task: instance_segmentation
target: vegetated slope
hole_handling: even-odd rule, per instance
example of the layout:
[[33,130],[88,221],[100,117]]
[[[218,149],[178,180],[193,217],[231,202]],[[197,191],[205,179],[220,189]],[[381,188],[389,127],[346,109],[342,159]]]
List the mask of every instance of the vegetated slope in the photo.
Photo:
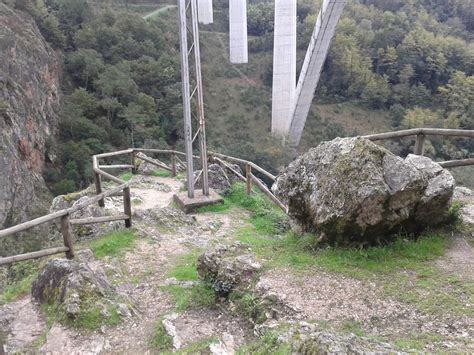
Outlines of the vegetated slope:
[[[472,2],[461,0],[447,4],[418,0],[410,2],[356,1],[348,3],[327,59],[299,150],[305,150],[323,140],[339,136],[369,133],[396,128],[427,126],[473,128],[473,70],[472,23],[468,14],[472,13]],[[84,0],[49,0],[45,2],[28,0],[28,9],[34,15],[47,40],[65,52],[64,74],[62,84],[66,95],[63,102],[64,118],[61,128],[58,162],[49,166],[45,173],[48,184],[57,193],[64,193],[86,185],[91,178],[89,155],[103,151],[131,146],[170,147],[182,148],[182,118],[178,34],[175,8],[171,8],[146,21],[138,15],[120,11],[111,3],[112,11],[96,10]],[[249,65],[233,65],[228,62],[228,1],[215,1],[215,24],[201,27],[202,60],[209,147],[252,160],[275,172],[297,154],[296,150],[284,148],[270,136],[273,27],[273,1],[250,1],[248,9],[249,29]],[[319,7],[319,1],[298,0],[298,68],[302,62]],[[441,159],[461,158],[472,155],[473,141],[434,139],[427,143],[427,155]],[[408,140],[391,144],[398,154],[406,154],[412,141]],[[159,6],[169,3],[160,0]]]

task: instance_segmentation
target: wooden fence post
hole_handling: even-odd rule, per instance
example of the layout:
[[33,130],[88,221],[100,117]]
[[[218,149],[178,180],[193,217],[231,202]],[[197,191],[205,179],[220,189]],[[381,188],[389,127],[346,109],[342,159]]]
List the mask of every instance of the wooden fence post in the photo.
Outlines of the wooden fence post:
[[171,153],[171,169],[172,177],[176,177],[176,157],[175,153]]
[[252,191],[252,169],[250,165],[251,164],[246,164],[246,181],[247,191],[247,195],[250,195]]
[[132,167],[131,170],[132,174],[136,174],[137,172],[136,166],[135,153],[133,150],[131,153],[131,163]]
[[420,134],[416,136],[416,141],[414,150],[414,154],[417,155],[421,155],[422,157],[424,150],[424,144],[425,136],[424,134]]
[[[96,194],[98,195],[102,193],[102,181],[100,173],[94,172],[95,180]],[[98,202],[98,204],[100,207],[104,207],[105,206],[104,199],[100,199]]]
[[130,187],[126,186],[123,190],[123,194],[124,214],[128,216],[129,216],[129,218],[125,220],[125,226],[126,228],[130,228],[132,224],[132,217],[131,204],[130,191]]
[[70,221],[70,216],[71,215],[67,214],[61,217],[61,232],[63,237],[64,245],[65,247],[69,248],[69,250],[65,252],[66,256],[66,258],[70,259],[74,258],[74,253],[72,235],[72,227]]

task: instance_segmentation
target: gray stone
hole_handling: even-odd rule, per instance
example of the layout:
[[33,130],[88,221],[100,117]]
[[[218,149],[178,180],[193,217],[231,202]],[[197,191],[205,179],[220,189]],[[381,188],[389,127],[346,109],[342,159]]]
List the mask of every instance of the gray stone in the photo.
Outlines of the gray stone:
[[252,278],[258,274],[262,267],[253,254],[249,251],[248,247],[239,243],[235,243],[230,246],[219,246],[212,250],[207,251],[198,258],[198,262],[197,269],[200,276],[211,285],[211,286],[218,294],[226,295],[241,286],[245,287],[249,285]]
[[357,244],[377,241],[400,231],[417,233],[427,226],[433,226],[443,222],[453,193],[454,180],[449,172],[428,158],[410,155],[404,160],[385,149],[361,137],[339,138],[321,144],[296,159],[278,177],[272,189],[278,197],[288,204],[290,217],[306,232],[320,232],[322,239],[339,244]]
[[62,259],[53,259],[48,264],[33,283],[32,288],[32,298],[37,302],[44,304],[56,304],[58,311],[73,319],[79,317],[82,313],[87,312],[94,306],[99,307],[104,317],[109,317],[111,314],[110,310],[113,308],[128,315],[130,312],[126,313],[114,287],[110,285],[104,276],[94,272],[85,264],[70,260]]

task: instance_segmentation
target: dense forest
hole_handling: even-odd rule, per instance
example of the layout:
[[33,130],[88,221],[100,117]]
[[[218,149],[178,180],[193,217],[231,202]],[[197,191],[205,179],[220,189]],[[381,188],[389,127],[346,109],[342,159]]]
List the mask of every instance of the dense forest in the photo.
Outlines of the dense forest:
[[[57,152],[58,161],[49,162],[44,172],[45,179],[54,193],[66,193],[85,186],[91,179],[90,155],[131,146],[164,147],[181,145],[181,93],[177,28],[173,11],[145,20],[136,12],[118,10],[112,1],[109,9],[98,9],[84,0],[16,0],[15,6],[33,16],[47,41],[64,54],[62,86],[63,96],[63,118],[58,139],[51,139],[49,149]],[[321,104],[350,104],[351,110],[360,110],[389,118],[390,128],[407,128],[427,126],[474,129],[474,2],[467,0],[350,0],[340,22],[324,68],[315,99]],[[213,86],[206,98],[208,118],[214,125],[209,132],[209,145],[230,154],[244,156],[269,167],[284,163],[295,151],[283,149],[269,136],[273,33],[273,1],[249,1],[248,11],[250,64],[238,70],[256,83],[252,86],[227,95],[248,108],[243,112],[218,94],[229,91],[237,74],[235,67],[220,63],[225,60],[225,52],[215,56],[217,39],[210,36],[227,30],[227,1],[214,1],[217,22],[202,31],[204,85],[221,81],[222,90]],[[301,66],[321,1],[298,0],[298,70]],[[338,135],[358,134],[319,117],[318,111],[312,110],[301,149]],[[427,153],[438,158],[458,158],[473,155],[474,142],[432,140]],[[254,130],[249,111],[260,124],[265,131]],[[399,154],[407,151],[409,143],[399,142],[397,147]],[[226,126],[226,136],[214,127],[221,124]]]

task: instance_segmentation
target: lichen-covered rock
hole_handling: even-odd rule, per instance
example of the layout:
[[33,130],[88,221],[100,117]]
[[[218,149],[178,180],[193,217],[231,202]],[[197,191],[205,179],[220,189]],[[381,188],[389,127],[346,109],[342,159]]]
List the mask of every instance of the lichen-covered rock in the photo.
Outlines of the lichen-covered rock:
[[[229,190],[231,186],[231,184],[228,176],[224,170],[220,165],[216,164],[210,164],[208,167],[208,177],[209,187],[222,194],[226,194]],[[202,188],[202,174],[198,179],[195,184],[196,188]]]
[[331,242],[341,244],[372,242],[396,232],[418,232],[425,227],[439,224],[444,220],[454,188],[454,180],[449,172],[428,158],[410,155],[404,160],[385,149],[361,137],[354,138],[338,138],[321,144],[296,159],[278,176],[273,188],[276,195],[288,204],[290,217],[305,231],[320,232],[322,237]]
[[197,225],[196,218],[193,216],[187,215],[181,210],[169,207],[163,207],[165,208],[145,209],[135,209],[133,212],[133,217],[140,221],[144,221],[149,224],[155,224],[161,227],[172,228],[176,228]]
[[197,269],[200,276],[219,294],[226,295],[242,286],[246,287],[262,268],[261,264],[256,260],[254,255],[249,250],[247,246],[239,243],[235,243],[230,246],[219,246],[212,250],[207,251],[198,258],[198,262]]
[[112,317],[125,313],[130,314],[123,310],[123,304],[114,287],[109,284],[104,275],[93,272],[86,264],[64,259],[56,259],[49,262],[33,283],[31,292],[34,300],[42,304],[46,304],[55,305],[61,316],[66,316],[66,319],[79,320],[83,317],[87,317],[93,313],[99,314],[105,319],[104,323],[107,323],[106,319]]

